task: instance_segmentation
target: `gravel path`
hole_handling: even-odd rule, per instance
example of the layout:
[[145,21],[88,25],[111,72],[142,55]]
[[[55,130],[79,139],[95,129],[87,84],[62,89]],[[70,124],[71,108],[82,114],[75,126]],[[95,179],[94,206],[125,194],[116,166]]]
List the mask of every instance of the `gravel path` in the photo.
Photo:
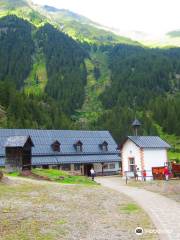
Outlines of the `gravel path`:
[[[148,214],[152,220],[156,228],[159,235],[160,239],[165,240],[180,240],[180,204],[159,194],[155,193],[142,189],[127,186],[123,185],[121,178],[115,177],[99,177],[95,180],[105,186],[127,195],[137,202]],[[148,229],[143,229],[148,232]]]

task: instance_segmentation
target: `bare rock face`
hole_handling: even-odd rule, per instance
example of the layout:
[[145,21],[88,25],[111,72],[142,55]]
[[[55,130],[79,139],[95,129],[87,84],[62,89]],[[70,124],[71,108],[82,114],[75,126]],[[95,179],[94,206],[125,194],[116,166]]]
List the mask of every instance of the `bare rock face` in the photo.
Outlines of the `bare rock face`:
[[3,174],[1,170],[0,173],[0,181],[3,177]]

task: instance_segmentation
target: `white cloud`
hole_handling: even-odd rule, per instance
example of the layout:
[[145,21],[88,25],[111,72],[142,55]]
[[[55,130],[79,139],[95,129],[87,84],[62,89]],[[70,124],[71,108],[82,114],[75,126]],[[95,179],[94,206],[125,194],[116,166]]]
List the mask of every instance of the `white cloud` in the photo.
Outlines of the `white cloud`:
[[180,0],[31,0],[38,4],[46,4],[60,8],[65,8],[88,17],[91,19],[107,26],[118,28],[124,31],[135,30],[142,31],[155,34],[162,33],[172,30],[180,28],[180,16],[179,12],[180,6]]

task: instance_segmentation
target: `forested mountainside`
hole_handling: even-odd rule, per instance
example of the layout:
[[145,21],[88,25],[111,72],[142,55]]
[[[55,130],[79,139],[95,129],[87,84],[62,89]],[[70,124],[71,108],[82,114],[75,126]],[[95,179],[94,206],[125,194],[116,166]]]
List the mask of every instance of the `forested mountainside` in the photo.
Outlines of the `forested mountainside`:
[[[174,152],[180,152],[180,126],[179,122],[180,116],[180,48],[150,49],[136,44],[112,43],[103,38],[97,42],[80,39],[76,41],[60,30],[59,25],[53,25],[43,20],[46,16],[40,17],[42,13],[38,13],[38,25],[36,19],[36,13],[31,10],[34,15],[33,21],[23,19],[11,14],[0,18],[0,127],[33,128],[88,129],[109,129],[118,142],[122,141],[127,134],[132,134],[131,123],[135,116],[143,123],[140,134],[158,134],[167,139],[172,144]],[[21,8],[21,15],[25,14]],[[0,1],[1,6],[4,1]]]
[[[84,87],[86,83],[86,69],[84,63],[84,59],[87,54],[76,42],[64,34],[58,31],[52,26],[47,24],[38,29],[34,26],[27,22],[14,16],[9,16],[1,18],[0,23],[0,80],[5,84],[0,87],[3,87],[3,91],[6,91],[5,85],[7,84],[7,93],[10,83],[12,94],[18,95],[10,102],[5,102],[8,98],[4,92],[2,95],[6,100],[1,99],[0,104],[8,111],[12,110],[8,116],[19,112],[13,110],[14,105],[17,100],[16,110],[18,107],[21,114],[13,117],[14,126],[19,127],[31,127],[30,122],[31,116],[25,113],[29,110],[32,115],[31,106],[27,107],[26,101],[35,106],[39,112],[39,104],[34,104],[38,102],[42,103],[42,112],[43,110],[43,105],[46,116],[44,119],[44,123],[39,119],[39,115],[34,116],[35,125],[32,121],[32,126],[41,127],[55,127],[49,120],[54,109],[54,115],[62,111],[70,115],[74,110],[82,105],[84,97]],[[46,110],[46,105],[53,103],[51,111]],[[18,97],[24,99],[23,101],[19,103]],[[29,122],[23,121],[19,121],[24,118]],[[61,124],[56,126],[56,127],[60,128]],[[13,89],[20,90],[14,92]],[[13,124],[8,122],[8,126]],[[19,124],[15,124],[17,120]]]
[[180,119],[180,108],[178,107],[180,102],[180,48],[164,49],[151,49],[134,46],[118,45],[109,49],[109,68],[111,72],[111,83],[100,96],[104,109],[108,109],[102,117],[100,124],[114,132],[114,135],[118,136],[118,132],[124,132],[123,136],[128,130],[129,126],[125,124],[130,121],[135,115],[144,122],[144,133],[149,134],[157,134],[158,130],[156,124],[158,124],[163,127],[164,131],[170,134],[180,135],[180,127],[178,119]]

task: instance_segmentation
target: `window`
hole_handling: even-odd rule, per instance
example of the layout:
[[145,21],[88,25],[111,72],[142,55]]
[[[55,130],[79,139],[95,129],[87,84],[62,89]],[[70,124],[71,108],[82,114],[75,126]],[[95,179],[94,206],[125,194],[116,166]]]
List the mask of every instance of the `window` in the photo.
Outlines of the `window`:
[[99,144],[100,147],[103,152],[109,151],[108,150],[108,144],[105,140],[102,144]]
[[102,151],[107,151],[107,145],[102,145]]
[[54,152],[60,152],[60,145],[59,141],[56,141],[52,143],[51,147]]
[[129,171],[134,172],[135,166],[135,159],[133,158],[129,158]]
[[82,145],[83,145],[81,141],[80,140],[74,144],[74,146],[77,152],[82,152]]
[[74,164],[74,169],[75,171],[79,171],[81,168],[81,164]]
[[71,165],[69,164],[63,164],[61,167],[62,170],[69,171],[71,170]]
[[82,150],[82,146],[81,145],[77,145],[76,147],[76,151],[79,152],[83,151]]
[[115,167],[115,163],[111,163],[110,165],[109,163],[109,169],[114,169]]
[[108,169],[108,164],[104,164],[103,167],[103,169]]

